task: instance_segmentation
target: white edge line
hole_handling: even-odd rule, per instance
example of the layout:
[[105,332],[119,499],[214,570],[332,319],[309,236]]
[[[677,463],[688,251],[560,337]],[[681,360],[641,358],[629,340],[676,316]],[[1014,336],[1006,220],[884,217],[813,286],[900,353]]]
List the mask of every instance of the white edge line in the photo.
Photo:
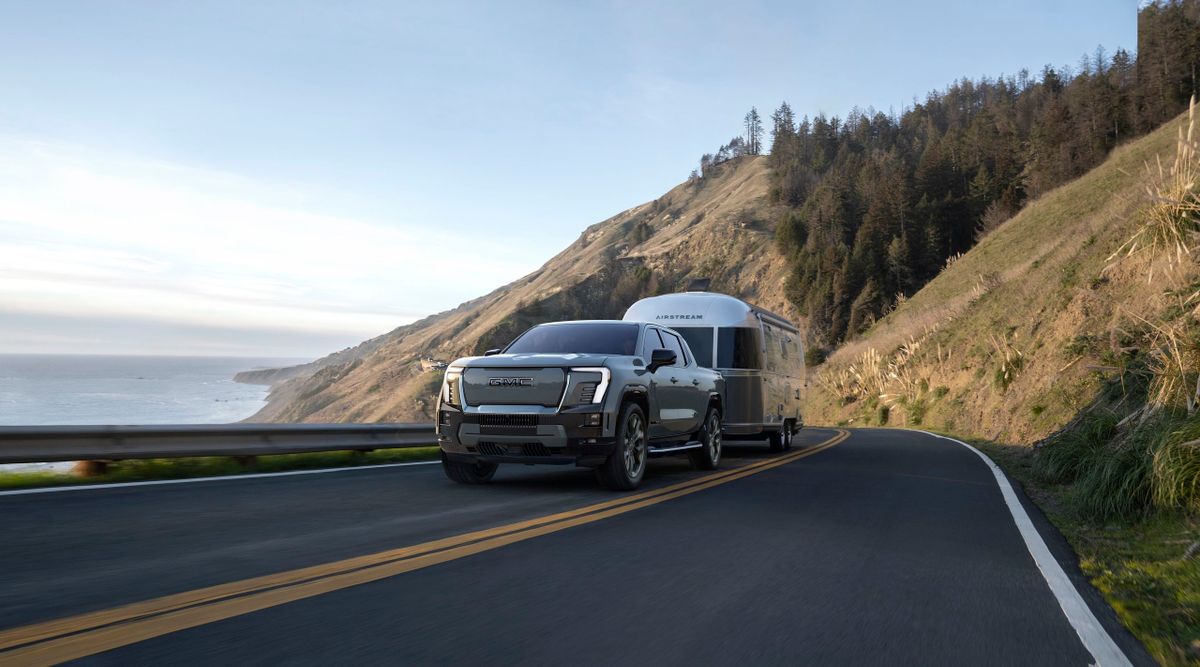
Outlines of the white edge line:
[[98,490],[148,486],[241,480],[354,471],[435,464],[441,462],[436,460],[428,461],[366,465],[266,473],[253,473],[191,478],[90,484],[66,485],[0,491],[0,496],[25,495],[74,491]]
[[1066,617],[1097,664],[1103,667],[1124,667],[1131,663],[1102,625],[1074,586],[1057,560],[1053,555],[1022,505],[1009,481],[997,464],[981,451],[969,444],[953,438],[917,429],[907,429],[960,444],[977,454],[991,469],[1014,521],[1032,557],[1059,604]]

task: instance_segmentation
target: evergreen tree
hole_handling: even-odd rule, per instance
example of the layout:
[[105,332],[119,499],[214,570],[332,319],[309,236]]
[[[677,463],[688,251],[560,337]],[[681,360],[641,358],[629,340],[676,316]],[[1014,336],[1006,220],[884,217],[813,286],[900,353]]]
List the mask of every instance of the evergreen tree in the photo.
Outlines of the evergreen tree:
[[[776,246],[790,264],[785,294],[808,319],[813,342],[832,344],[857,334],[882,314],[898,294],[911,294],[936,275],[951,255],[964,251],[1019,210],[1028,200],[1094,168],[1118,143],[1148,131],[1182,112],[1200,81],[1200,0],[1155,0],[1138,10],[1138,53],[1100,48],[1082,57],[1075,69],[1045,66],[1037,76],[1023,69],[1014,76],[959,80],[904,109],[898,116],[856,106],[843,118],[822,115],[798,117],[785,101],[771,114],[770,199],[781,207],[776,227]],[[701,159],[699,175],[706,178],[730,158],[762,154],[762,121],[754,107],[743,117],[743,134]]]

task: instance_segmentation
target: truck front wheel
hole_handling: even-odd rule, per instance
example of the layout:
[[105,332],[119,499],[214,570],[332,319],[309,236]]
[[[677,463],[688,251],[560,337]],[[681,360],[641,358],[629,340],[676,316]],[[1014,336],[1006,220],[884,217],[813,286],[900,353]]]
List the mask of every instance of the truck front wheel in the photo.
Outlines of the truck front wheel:
[[627,403],[622,407],[618,421],[616,448],[605,462],[596,469],[597,477],[605,487],[615,490],[633,490],[640,484],[645,472],[648,451],[645,416],[641,408],[636,403]]
[[462,484],[483,484],[490,481],[498,468],[497,464],[484,462],[468,463],[452,461],[447,458],[443,451],[441,455],[443,470],[449,479]]

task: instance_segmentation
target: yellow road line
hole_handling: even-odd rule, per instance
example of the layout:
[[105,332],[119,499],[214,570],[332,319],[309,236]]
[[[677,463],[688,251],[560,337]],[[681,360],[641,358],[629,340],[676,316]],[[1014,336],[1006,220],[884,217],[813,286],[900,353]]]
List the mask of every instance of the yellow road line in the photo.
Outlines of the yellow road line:
[[640,509],[768,470],[828,449],[849,437],[849,432],[841,430],[835,436],[815,446],[791,454],[669,486],[547,516],[360,557],[190,591],[111,609],[0,631],[0,661],[6,664],[53,665],[181,630],[393,576]]

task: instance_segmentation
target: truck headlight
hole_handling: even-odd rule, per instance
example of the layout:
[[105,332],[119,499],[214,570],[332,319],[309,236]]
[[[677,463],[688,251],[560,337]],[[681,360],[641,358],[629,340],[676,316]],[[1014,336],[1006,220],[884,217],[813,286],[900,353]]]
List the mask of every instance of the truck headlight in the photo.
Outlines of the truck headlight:
[[441,396],[443,403],[459,408],[461,401],[461,378],[463,369],[460,367],[451,367],[446,370],[443,382]]
[[570,369],[570,379],[566,390],[564,404],[574,405],[599,404],[603,402],[611,377],[611,371],[604,367],[582,367]]

